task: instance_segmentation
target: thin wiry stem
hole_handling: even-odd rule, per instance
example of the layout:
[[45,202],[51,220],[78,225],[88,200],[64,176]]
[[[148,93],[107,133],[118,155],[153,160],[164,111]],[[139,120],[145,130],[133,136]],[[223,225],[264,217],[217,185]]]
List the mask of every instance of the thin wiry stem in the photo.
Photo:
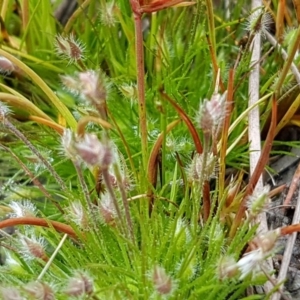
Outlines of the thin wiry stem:
[[80,167],[80,164],[76,162],[74,162],[74,164],[77,174],[79,181],[80,184],[84,195],[85,199],[90,210],[92,211],[91,200],[88,188],[83,176],[82,171]]
[[213,82],[216,82],[217,72],[218,72],[218,68],[216,60],[216,47],[215,30],[214,17],[213,4],[212,0],[206,0],[207,13],[208,21],[209,34],[209,38],[211,45],[211,53],[212,57],[215,62],[215,66],[213,69]]
[[37,280],[41,280],[41,279],[45,274],[53,262],[59,250],[60,250],[68,236],[69,235],[65,234],[64,235],[60,242],[53,253],[41,272],[38,277]]
[[275,90],[277,94],[278,95],[282,87],[283,83],[292,64],[296,53],[298,49],[300,42],[300,26],[298,26],[298,28],[293,39],[292,44],[288,53],[287,59],[286,59],[283,67],[278,80],[276,84]]
[[[22,4],[22,21],[23,31],[26,35],[25,34],[26,46],[27,53],[31,53],[32,49],[32,44],[31,39],[28,33],[28,27],[30,16],[29,10],[30,11],[29,5],[29,1],[28,0],[24,0]],[[20,49],[22,49],[22,46],[23,42],[21,42],[21,46]]]
[[117,216],[121,224],[121,230],[125,231],[126,233],[125,229],[123,217],[117,199],[113,190],[109,176],[109,173],[107,169],[103,169],[105,170],[102,170],[103,177],[107,191],[113,202],[115,210],[116,210]]
[[24,136],[22,132],[17,129],[7,118],[4,118],[3,122],[5,126],[21,140],[39,159],[45,166],[56,181],[65,193],[67,190],[67,188],[64,182],[51,165],[41,154],[31,142]]
[[68,20],[67,24],[65,25],[64,32],[66,35],[71,29],[73,24],[77,19],[80,14],[84,12],[84,11],[88,6],[90,4],[91,0],[86,0],[80,5],[79,6],[76,10]]
[[9,152],[12,157],[14,158],[24,171],[29,177],[31,179],[35,186],[37,186],[44,196],[50,200],[57,208],[63,215],[64,213],[64,211],[60,205],[60,204],[53,200],[53,199],[51,196],[41,183],[31,172],[24,163],[20,160],[18,156],[13,153],[11,149],[8,148],[3,145],[0,145],[2,148]]
[[116,175],[118,186],[121,193],[121,196],[125,212],[125,215],[127,223],[129,230],[130,235],[133,243],[134,243],[134,237],[133,226],[131,218],[130,213],[127,196],[126,195],[126,191],[124,185],[122,181],[122,177],[120,173],[120,171],[117,165],[118,164],[114,164],[114,171]]
[[[286,61],[288,58],[289,57],[287,53],[284,49],[278,42],[270,33],[266,31],[264,33],[266,37],[271,44],[273,46],[279,48],[279,52],[280,51],[283,58]],[[293,74],[299,86],[300,84],[300,73],[297,66],[292,62],[290,67],[291,71]]]
[[144,59],[143,37],[142,26],[142,13],[140,12],[136,2],[132,0],[132,4],[131,2],[134,17],[135,27],[135,44],[136,56],[137,78],[138,95],[139,107],[139,115],[141,138],[142,153],[143,165],[143,169],[146,170],[147,166],[148,147],[147,128],[146,106],[145,93],[145,82]]

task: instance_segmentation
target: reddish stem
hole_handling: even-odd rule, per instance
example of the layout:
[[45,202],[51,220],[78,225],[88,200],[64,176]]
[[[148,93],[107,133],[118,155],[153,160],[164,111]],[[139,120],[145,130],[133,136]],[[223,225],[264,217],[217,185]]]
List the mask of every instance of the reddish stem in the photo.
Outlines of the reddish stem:
[[72,228],[72,227],[63,223],[55,221],[53,221],[41,218],[33,217],[21,217],[19,218],[12,218],[1,221],[0,222],[0,229],[13,226],[20,225],[31,225],[45,227],[51,228],[52,227],[59,232],[64,233],[68,235],[74,239],[77,239],[78,237],[76,233]]
[[181,3],[185,6],[193,5],[197,2],[189,2],[182,0],[167,0],[169,1],[161,0],[157,0],[155,1],[148,3],[150,4],[142,5],[141,10],[144,13],[150,13],[159,11],[167,8],[170,7],[178,5]]
[[[213,69],[214,69],[214,74],[217,74],[219,69],[218,62],[217,64],[217,59],[209,36],[207,34],[206,37],[208,44],[211,57]],[[225,92],[224,84],[223,83],[221,77],[220,78],[220,87],[222,92]]]
[[280,232],[282,236],[284,235],[291,234],[295,232],[299,232],[300,230],[300,224],[292,224],[294,225],[285,226],[287,227],[283,227],[279,230],[281,230]]
[[149,157],[148,167],[147,172],[148,176],[148,180],[152,187],[149,186],[148,194],[150,199],[150,212],[151,212],[154,200],[152,186],[153,187],[156,188],[157,172],[157,164],[159,152],[161,148],[163,141],[164,137],[182,120],[175,120],[167,126],[166,131],[162,132],[158,137],[153,147]]
[[145,95],[145,86],[144,55],[143,41],[142,22],[142,15],[143,13],[139,4],[138,0],[130,0],[131,5],[134,17],[135,27],[135,45],[136,57],[137,79],[138,96],[139,106],[139,115],[141,138],[142,154],[144,171],[145,169],[146,171],[147,163],[148,146],[147,131],[146,106]]
[[161,93],[162,97],[170,103],[176,110],[180,116],[183,121],[184,121],[188,128],[194,141],[195,147],[198,154],[202,154],[203,150],[203,148],[199,137],[196,129],[195,128],[195,127],[187,115],[181,107],[163,91],[161,91]]
[[292,197],[294,193],[298,187],[300,176],[300,164],[299,164],[295,172],[289,188],[288,194],[287,194],[286,198],[283,203],[283,206],[288,206],[290,204]]
[[248,196],[252,194],[255,187],[269,158],[269,154],[271,150],[273,141],[275,134],[276,125],[277,111],[277,105],[275,95],[272,100],[272,115],[271,122],[268,134],[262,151],[260,157],[253,174],[250,179],[245,192],[238,211],[236,215],[233,223],[231,227],[229,235],[232,239],[235,234],[237,229],[242,221],[246,208],[246,203]]

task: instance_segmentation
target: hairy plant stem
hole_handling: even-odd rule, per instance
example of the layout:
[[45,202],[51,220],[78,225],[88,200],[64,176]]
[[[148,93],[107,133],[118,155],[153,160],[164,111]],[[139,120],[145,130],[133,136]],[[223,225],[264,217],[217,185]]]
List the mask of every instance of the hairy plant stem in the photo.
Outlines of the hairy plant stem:
[[106,168],[107,169],[102,169],[102,173],[103,177],[107,190],[108,193],[112,200],[117,214],[118,220],[117,224],[119,223],[120,225],[121,233],[127,233],[127,236],[129,236],[127,228],[123,219],[123,218],[120,207],[114,192],[112,186],[109,175],[108,169]]
[[203,175],[208,173],[204,171],[207,167],[207,161],[209,149],[210,141],[212,136],[210,135],[212,134],[204,134],[203,151],[202,156],[203,154],[202,166],[201,175],[202,173],[201,182],[199,186],[201,190],[203,204],[203,218],[204,222],[206,222],[209,216],[210,210],[210,203],[205,195],[205,189],[207,192],[207,188],[205,188],[206,182],[209,179],[205,176]]
[[8,148],[3,145],[0,145],[1,147],[10,153],[10,154],[18,163],[34,184],[34,185],[38,187],[45,197],[49,199],[57,208],[63,215],[64,213],[64,211],[60,204],[55,201],[41,183],[31,172],[27,167],[12,150]]
[[[142,12],[139,0],[130,0],[130,2],[134,18],[135,32],[135,45],[136,57],[137,79],[138,98],[139,108],[139,118],[141,138],[142,160],[142,171],[139,177],[140,182],[141,192],[144,193],[144,191],[147,187],[148,183],[146,182],[147,178],[144,173],[147,168],[148,152],[147,127],[145,94],[144,53],[143,44],[142,19]],[[143,224],[141,224],[141,235],[143,241],[141,247],[141,252],[142,257],[148,257],[147,232],[144,227],[147,226],[149,215],[149,205],[142,199],[140,203],[140,208],[141,218],[143,218]],[[147,286],[146,270],[148,269],[147,259],[142,259],[141,270],[142,278],[141,278],[144,289],[145,296],[147,295],[147,291],[145,287]]]
[[64,182],[51,165],[40,153],[28,139],[24,136],[22,132],[17,129],[7,118],[4,118],[3,121],[5,126],[21,140],[39,159],[45,166],[61,188],[64,192],[68,191],[66,186]]
[[233,106],[233,96],[234,90],[233,92],[234,86],[233,88],[234,80],[234,69],[230,69],[229,74],[228,87],[227,89],[228,91],[226,99],[226,103],[227,111],[224,122],[222,130],[221,139],[220,155],[219,162],[220,160],[219,173],[219,179],[218,184],[219,182],[218,194],[222,197],[223,197],[224,187],[225,182],[226,162],[225,164],[226,157],[226,153],[228,141],[228,132],[230,125],[230,119]]
[[114,162],[113,167],[117,179],[117,183],[120,191],[123,204],[125,212],[125,215],[129,231],[130,236],[133,243],[135,242],[134,234],[133,230],[133,226],[129,208],[128,201],[126,194],[126,192],[123,181],[122,182],[122,177],[120,173],[120,170],[117,164],[115,163]]
[[90,196],[86,182],[85,182],[81,167],[79,162],[74,161],[73,163],[76,170],[80,185],[83,192],[86,203],[91,212],[92,212],[92,204]]
[[[139,114],[140,128],[141,140],[142,154],[143,170],[146,170],[147,166],[148,150],[147,125],[146,111],[145,90],[145,83],[144,60],[144,50],[143,43],[142,20],[142,13],[137,10],[133,8],[133,12],[135,25],[135,44],[136,56],[137,78],[138,99],[139,105]],[[146,178],[144,175],[140,178]]]
[[201,154],[195,154],[198,155],[202,155],[202,162],[201,169],[199,173],[201,174],[199,182],[196,183],[196,187],[197,195],[195,195],[194,200],[192,215],[192,217],[194,229],[196,231],[198,227],[199,215],[199,211],[201,200],[202,198],[203,204],[204,215],[203,216],[205,222],[210,214],[205,212],[210,211],[210,204],[205,201],[207,199],[204,195],[204,184],[206,179],[204,174],[208,173],[205,171],[207,163],[208,152],[211,135],[209,134],[204,134],[203,151]]

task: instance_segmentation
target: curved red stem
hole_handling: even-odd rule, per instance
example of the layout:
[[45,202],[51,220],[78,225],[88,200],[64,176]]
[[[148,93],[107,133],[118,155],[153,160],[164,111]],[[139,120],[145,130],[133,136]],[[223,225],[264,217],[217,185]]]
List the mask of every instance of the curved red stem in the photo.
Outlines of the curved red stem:
[[50,228],[52,227],[59,232],[64,233],[75,239],[79,238],[78,237],[74,230],[73,230],[71,226],[65,224],[60,222],[48,220],[46,219],[34,217],[22,217],[18,218],[12,218],[1,221],[0,222],[0,229],[12,226],[21,225],[30,225],[46,227]]

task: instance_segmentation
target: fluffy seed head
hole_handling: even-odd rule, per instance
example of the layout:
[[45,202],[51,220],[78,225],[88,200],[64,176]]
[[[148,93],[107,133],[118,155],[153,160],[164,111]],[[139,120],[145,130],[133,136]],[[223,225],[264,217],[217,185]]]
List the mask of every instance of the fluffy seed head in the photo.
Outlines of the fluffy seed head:
[[174,235],[176,239],[176,247],[178,247],[180,249],[186,246],[189,241],[190,243],[191,237],[191,233],[189,227],[184,219],[180,218],[179,218],[176,223],[175,233]]
[[278,228],[279,229],[272,230],[265,233],[257,236],[252,240],[251,245],[254,246],[262,251],[266,255],[271,251],[273,250],[278,237],[280,237],[280,229]]
[[20,273],[24,272],[23,266],[21,265],[19,260],[16,260],[16,258],[12,256],[12,254],[8,251],[3,250],[3,254],[5,258],[5,266],[10,270],[16,273],[20,272]]
[[243,279],[248,275],[252,273],[252,274],[260,270],[260,263],[267,257],[271,254],[277,240],[280,235],[280,229],[275,229],[277,230],[267,232],[267,233],[259,235],[252,240],[249,244],[255,249],[247,253],[237,262],[237,266],[239,269],[241,274],[240,277],[241,281]]
[[93,70],[89,70],[87,71],[78,73],[74,76],[61,76],[61,80],[66,89],[75,94],[80,96],[90,102],[98,111],[100,110],[101,118],[106,118],[101,111],[105,110],[106,104],[107,95],[109,91],[110,85],[107,80],[104,74],[99,71],[97,72]]
[[125,97],[131,100],[136,100],[137,98],[137,89],[136,85],[130,84],[124,84],[120,86],[119,85],[119,89],[123,95]]
[[[188,169],[188,180],[191,182],[199,182],[202,180],[208,180],[215,177],[216,165],[216,157],[211,153],[208,154],[206,161],[206,163],[204,162],[203,158],[203,154],[197,154],[199,153],[195,154],[191,163]],[[205,163],[205,167],[202,165]]]
[[239,182],[233,180],[233,177],[232,177],[228,186],[228,192],[226,198],[226,207],[229,207],[231,205],[239,191],[240,186]]
[[102,195],[101,201],[99,207],[101,220],[102,220],[104,224],[112,225],[112,227],[115,223],[115,219],[117,215],[115,206],[113,202],[113,201],[108,193],[106,193]]
[[55,48],[58,54],[64,58],[65,59],[69,60],[70,63],[73,63],[79,60],[83,60],[84,58],[84,47],[81,42],[75,39],[74,35],[71,35],[67,37],[64,37],[60,35],[57,35],[55,39]]
[[273,21],[272,16],[263,9],[257,9],[249,16],[247,24],[247,30],[254,34],[258,33],[262,33],[267,32],[270,30],[270,26],[272,25]]
[[237,262],[237,266],[240,272],[240,280],[244,279],[249,274],[257,272],[259,269],[259,263],[262,262],[265,257],[265,255],[262,250],[259,248],[247,253]]
[[2,295],[1,299],[6,300],[22,300],[24,299],[21,295],[19,291],[14,287],[1,287],[0,289],[1,297]]
[[85,134],[81,140],[75,144],[76,151],[80,158],[87,164],[91,166],[100,166],[104,169],[109,167],[113,160],[112,152],[109,145],[100,142],[96,135],[92,134]]
[[96,106],[103,104],[105,102],[107,95],[107,91],[105,81],[103,75],[98,72],[96,72],[92,70],[87,70],[89,71],[79,73],[78,77],[80,82],[81,94],[93,104],[96,104]]
[[67,209],[68,214],[68,218],[73,222],[78,225],[81,229],[87,229],[88,227],[88,217],[84,207],[83,206],[79,201],[75,201],[73,202],[72,202],[68,210]]
[[225,279],[234,277],[238,272],[238,270],[235,259],[231,256],[224,256],[223,258],[222,256],[217,265],[217,275],[220,280],[224,280]]
[[64,293],[70,296],[77,297],[91,294],[93,291],[93,280],[86,274],[82,272],[77,272],[74,276],[70,278],[64,291]]
[[2,56],[0,56],[0,73],[5,75],[9,75],[10,74],[15,70],[15,68],[12,62],[6,58]]
[[125,190],[131,190],[132,186],[133,186],[131,177],[129,176],[128,172],[124,168],[120,168],[120,182],[118,183],[117,177],[112,167],[111,166],[109,173],[109,181],[113,188],[117,189],[119,184],[121,184]]
[[80,93],[80,87],[78,78],[65,75],[67,76],[60,76],[61,81],[65,89],[74,94],[77,95]]
[[42,237],[37,237],[33,235],[30,238],[23,235],[20,235],[21,248],[20,251],[24,258],[28,260],[39,259],[46,261],[48,260],[48,257],[45,251],[46,246],[46,242],[44,238]]
[[114,8],[115,4],[113,0],[112,2],[106,2],[101,9],[100,16],[100,20],[103,25],[109,27],[114,27],[116,22],[116,20],[114,14]]
[[13,211],[11,214],[12,217],[17,217],[15,218],[22,217],[32,217],[36,216],[37,212],[36,206],[29,200],[23,200],[21,201],[11,201],[9,205],[9,206]]
[[42,300],[52,300],[56,298],[52,289],[48,284],[39,282],[40,281],[34,281],[36,282],[31,282],[24,286],[23,288],[33,299]]
[[8,116],[11,112],[10,108],[4,103],[0,101],[0,120],[1,120]]
[[227,94],[226,92],[222,95],[218,94],[214,94],[210,100],[206,99],[200,105],[198,116],[199,120],[199,128],[203,130],[204,134],[215,135],[218,131],[218,130],[222,125],[227,112],[226,105],[226,98]]
[[268,207],[270,200],[268,196],[270,190],[270,186],[267,185],[260,191],[255,190],[254,192],[249,198],[246,204],[250,213],[252,216],[256,216],[262,212],[262,211]]
[[69,129],[65,129],[65,130],[61,139],[62,146],[67,157],[71,159],[71,160],[75,160],[76,159],[77,153],[75,147],[74,135],[72,131]]
[[125,190],[129,190],[132,188],[133,184],[132,179],[130,176],[125,160],[123,156],[117,148],[115,144],[111,143],[111,149],[114,160],[114,164],[111,164],[109,170],[110,183],[114,188],[118,188],[118,185],[122,185]]
[[161,295],[167,295],[171,293],[173,288],[173,284],[172,279],[166,272],[164,268],[159,266],[155,266],[153,271],[152,280],[155,288],[157,292]]

